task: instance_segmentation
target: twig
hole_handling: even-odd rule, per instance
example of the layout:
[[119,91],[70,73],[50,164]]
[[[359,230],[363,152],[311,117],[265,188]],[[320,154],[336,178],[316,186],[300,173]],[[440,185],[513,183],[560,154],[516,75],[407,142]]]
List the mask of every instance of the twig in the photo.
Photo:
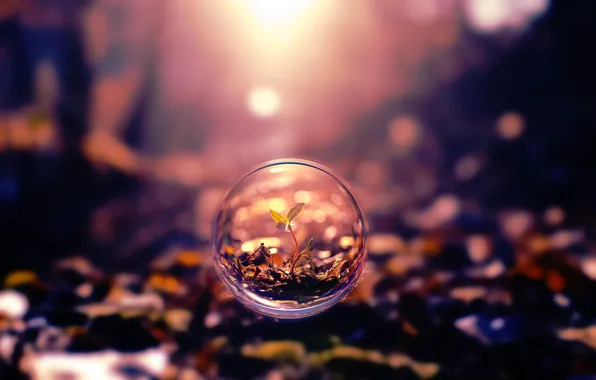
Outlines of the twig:
[[290,272],[293,276],[294,269],[297,261],[299,257],[299,248],[297,240],[295,235],[290,225],[289,227],[289,231],[291,234],[295,243],[295,252],[292,261],[292,265],[290,269]]

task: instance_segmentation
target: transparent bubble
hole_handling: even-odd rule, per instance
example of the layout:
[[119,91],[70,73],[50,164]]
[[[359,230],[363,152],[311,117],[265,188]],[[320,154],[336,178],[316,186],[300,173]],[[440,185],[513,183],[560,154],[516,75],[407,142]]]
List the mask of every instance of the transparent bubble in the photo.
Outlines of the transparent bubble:
[[362,212],[346,184],[328,169],[313,162],[292,159],[267,162],[238,181],[225,197],[214,219],[213,234],[215,266],[220,277],[237,299],[254,311],[277,318],[302,318],[324,311],[343,299],[357,282],[363,268],[366,256],[366,231]]

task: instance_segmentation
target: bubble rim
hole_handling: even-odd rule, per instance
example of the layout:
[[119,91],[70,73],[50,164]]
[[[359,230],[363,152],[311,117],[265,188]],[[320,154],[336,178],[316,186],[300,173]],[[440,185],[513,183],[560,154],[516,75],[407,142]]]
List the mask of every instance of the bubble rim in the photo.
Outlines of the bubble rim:
[[[264,162],[256,166],[234,183],[218,203],[219,206],[214,213],[211,228],[211,246],[213,250],[213,258],[215,270],[220,280],[239,302],[249,309],[262,315],[279,319],[302,319],[318,314],[329,309],[340,302],[350,293],[354,286],[347,286],[348,283],[357,282],[361,275],[367,258],[368,250],[368,228],[367,221],[359,205],[358,199],[350,185],[332,170],[321,164],[308,160],[296,158],[284,158]],[[261,304],[257,301],[249,302],[246,297],[227,276],[218,262],[217,257],[219,255],[215,233],[220,219],[220,211],[223,205],[241,182],[254,173],[272,166],[283,165],[297,165],[310,167],[332,176],[344,189],[353,202],[357,212],[358,219],[362,220],[362,243],[356,260],[354,269],[344,283],[340,285],[342,289],[325,302],[297,309],[280,309]]]

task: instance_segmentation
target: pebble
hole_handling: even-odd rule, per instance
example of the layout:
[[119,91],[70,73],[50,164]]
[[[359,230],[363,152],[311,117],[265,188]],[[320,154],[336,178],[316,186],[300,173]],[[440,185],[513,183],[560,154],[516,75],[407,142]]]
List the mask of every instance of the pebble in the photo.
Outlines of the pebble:
[[20,293],[16,291],[12,290],[5,290],[0,292],[0,317],[3,316],[14,319],[19,319],[23,317],[29,309],[29,303],[26,297]]
[[567,249],[574,245],[584,241],[584,235],[583,231],[571,230],[561,230],[554,233],[550,236],[550,244],[554,249],[561,250]]
[[140,374],[146,373],[159,379],[165,370],[168,360],[166,351],[159,349],[152,349],[133,354],[124,354],[109,350],[95,353],[68,354],[62,353],[30,353],[27,362],[28,371],[33,378],[43,380],[54,380],[58,378],[69,378],[94,380],[107,379],[131,379],[120,369],[124,367],[140,369]]
[[172,330],[182,332],[188,330],[189,325],[192,318],[192,314],[190,311],[183,309],[172,309],[165,311],[164,316],[165,321]]
[[505,236],[514,241],[520,238],[525,233],[529,231],[533,227],[535,219],[529,212],[521,210],[514,210],[503,212],[499,215],[498,219],[501,231],[503,232]]
[[209,329],[213,328],[217,326],[222,322],[222,315],[216,312],[212,312],[208,314],[207,314],[205,318],[205,327],[209,328]]
[[4,333],[0,333],[0,357],[6,362],[10,362],[14,351],[15,346],[18,341],[19,337],[11,334]]
[[130,294],[122,297],[118,302],[117,305],[123,309],[149,310],[159,313],[165,310],[164,301],[158,294],[154,293],[147,293],[136,295]]
[[481,263],[486,261],[491,253],[491,242],[487,236],[479,235],[472,235],[468,237],[466,243],[467,251],[470,259],[475,263]]
[[400,252],[404,250],[407,244],[399,237],[395,235],[387,234],[374,234],[369,237],[368,246],[368,250],[371,255],[392,255]]

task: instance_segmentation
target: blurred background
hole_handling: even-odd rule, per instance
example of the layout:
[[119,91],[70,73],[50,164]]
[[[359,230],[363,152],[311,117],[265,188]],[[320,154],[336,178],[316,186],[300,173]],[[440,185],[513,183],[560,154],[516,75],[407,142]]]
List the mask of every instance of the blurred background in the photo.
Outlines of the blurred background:
[[[590,0],[391,0],[366,1],[314,0],[1,0],[0,5],[0,270],[7,292],[34,282],[41,298],[20,288],[29,305],[55,309],[56,272],[65,265],[85,278],[80,283],[103,284],[113,290],[117,273],[133,273],[144,286],[167,286],[150,276],[167,272],[177,286],[198,286],[203,304],[198,338],[172,338],[179,348],[211,353],[191,362],[176,355],[180,368],[193,367],[193,376],[243,378],[221,368],[275,378],[405,378],[409,376],[453,378],[528,378],[543,373],[558,376],[596,372],[587,331],[594,318],[596,171],[596,77],[595,2]],[[350,302],[355,302],[354,321],[335,330],[327,324],[333,311],[310,325],[295,325],[298,332],[320,323],[324,333],[352,341],[352,346],[410,355],[367,360],[384,362],[391,372],[356,364],[353,374],[323,377],[329,367],[299,360],[290,370],[262,370],[245,360],[259,350],[248,343],[266,338],[262,327],[249,339],[228,343],[241,359],[221,359],[206,332],[226,319],[244,321],[248,312],[237,306],[227,317],[210,295],[218,285],[208,270],[188,277],[151,266],[174,251],[185,267],[209,267],[210,222],[222,196],[237,179],[260,162],[286,157],[310,158],[331,168],[352,184],[371,230],[369,273]],[[443,335],[468,347],[458,360],[439,350],[444,325],[454,329]],[[0,300],[0,316],[18,306],[12,292],[9,301]],[[382,340],[395,328],[409,337]],[[522,358],[510,356],[527,346],[536,347]],[[381,319],[386,333],[367,331]],[[80,294],[61,308],[83,305]],[[479,349],[496,342],[503,346],[496,352]],[[195,301],[187,297],[173,303],[180,308]],[[12,353],[7,363],[23,369]],[[414,359],[438,364],[430,370]],[[583,339],[584,345],[565,346],[566,342]],[[237,328],[229,321],[225,335]],[[219,362],[216,370],[204,363]],[[275,329],[271,337],[286,336]],[[539,324],[541,331],[524,329]]]

